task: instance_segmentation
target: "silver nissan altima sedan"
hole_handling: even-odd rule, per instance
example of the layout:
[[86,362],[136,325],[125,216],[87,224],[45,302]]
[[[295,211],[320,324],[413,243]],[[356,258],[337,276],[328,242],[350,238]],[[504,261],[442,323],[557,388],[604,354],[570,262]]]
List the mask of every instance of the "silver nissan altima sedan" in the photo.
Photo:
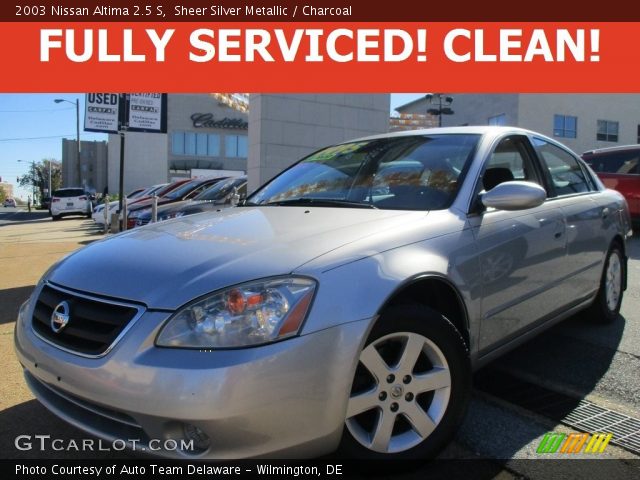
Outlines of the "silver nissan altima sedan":
[[617,317],[626,285],[626,239],[631,233],[628,208],[621,194],[606,189],[584,162],[561,144],[534,132],[508,127],[462,127],[414,131],[369,137],[331,146],[311,154],[266,183],[237,208],[185,217],[123,233],[80,249],[51,268],[19,311],[14,344],[28,384],[40,402],[64,420],[105,440],[134,440],[143,446],[171,439],[186,447],[155,449],[154,453],[179,458],[310,457],[340,449],[345,456],[377,458],[431,457],[451,439],[466,410],[472,370],[576,312],[604,323]]

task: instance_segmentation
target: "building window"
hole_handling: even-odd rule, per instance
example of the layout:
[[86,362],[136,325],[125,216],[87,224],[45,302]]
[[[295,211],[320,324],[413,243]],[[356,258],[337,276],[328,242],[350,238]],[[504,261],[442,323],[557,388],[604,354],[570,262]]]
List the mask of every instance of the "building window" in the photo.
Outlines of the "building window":
[[225,156],[229,158],[247,158],[248,154],[248,150],[247,135],[225,135]]
[[616,142],[618,141],[619,122],[615,121],[601,120],[597,120],[597,140],[601,141]]
[[172,135],[172,154],[177,155],[184,155],[184,132],[174,132]]
[[184,154],[189,155],[195,155],[196,153],[196,134],[193,132],[185,132],[184,137],[185,135],[185,149]]
[[554,136],[558,137],[571,138],[577,138],[577,117],[573,116],[554,114]]
[[209,134],[208,136],[207,134],[208,140],[208,147],[209,156],[220,156],[220,136],[218,135]]
[[492,116],[488,118],[488,125],[493,126],[505,126],[506,124],[506,114],[503,113],[498,115]]
[[208,145],[207,140],[207,134],[199,133],[197,134],[196,135],[196,155],[199,156],[207,156],[207,149]]
[[184,155],[197,156],[216,157],[220,156],[220,136],[217,134],[212,134],[177,131],[172,133],[172,137],[171,153],[174,155]]

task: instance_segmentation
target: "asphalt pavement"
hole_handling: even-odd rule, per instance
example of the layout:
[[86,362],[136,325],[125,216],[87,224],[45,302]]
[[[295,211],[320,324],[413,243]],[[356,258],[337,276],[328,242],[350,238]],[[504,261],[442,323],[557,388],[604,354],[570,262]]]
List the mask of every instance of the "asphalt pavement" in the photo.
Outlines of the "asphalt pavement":
[[[563,322],[479,371],[476,375],[476,382],[468,415],[454,442],[442,453],[441,458],[482,458],[496,461],[496,469],[487,472],[486,478],[546,478],[549,472],[521,459],[541,458],[536,449],[547,432],[575,433],[580,431],[567,423],[529,409],[509,399],[514,395],[496,395],[480,386],[488,378],[499,384],[502,378],[510,376],[559,394],[575,402],[575,409],[586,403],[634,419],[640,419],[640,236],[636,235],[629,243],[629,287],[625,294],[620,317],[613,324],[601,325],[588,321],[579,314]],[[45,212],[26,212],[0,208],[0,358],[4,359],[0,401],[0,458],[94,458],[131,457],[130,453],[108,452],[46,452],[17,450],[14,443],[16,435],[54,433],[58,438],[71,439],[87,438],[85,434],[59,420],[40,405],[25,386],[20,367],[13,354],[12,335],[15,315],[21,302],[27,298],[41,274],[58,259],[74,250],[103,237],[91,220],[75,218],[52,222]],[[629,468],[637,468],[640,452],[631,448],[623,448],[612,443],[599,458],[621,459],[622,476],[626,476]],[[587,454],[578,454],[580,458],[594,457]]]

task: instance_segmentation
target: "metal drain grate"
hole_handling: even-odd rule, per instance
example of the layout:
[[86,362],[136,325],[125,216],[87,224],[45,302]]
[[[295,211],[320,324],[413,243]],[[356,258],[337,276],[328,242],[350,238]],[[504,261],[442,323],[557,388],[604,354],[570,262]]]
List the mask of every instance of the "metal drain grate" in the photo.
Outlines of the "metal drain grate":
[[599,406],[589,401],[572,397],[540,386],[519,378],[509,373],[492,369],[484,369],[477,373],[474,379],[474,386],[480,390],[526,409],[562,423],[575,429],[589,433],[613,433],[611,442],[636,454],[640,454],[640,420],[628,416]]

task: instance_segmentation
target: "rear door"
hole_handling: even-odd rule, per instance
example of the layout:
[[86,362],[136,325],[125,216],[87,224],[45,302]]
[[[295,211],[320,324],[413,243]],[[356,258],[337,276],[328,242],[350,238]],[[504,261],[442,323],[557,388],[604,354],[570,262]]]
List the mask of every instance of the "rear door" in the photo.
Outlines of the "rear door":
[[[562,307],[564,301],[554,290],[558,283],[556,272],[563,267],[566,247],[564,213],[546,200],[540,207],[517,211],[508,211],[488,209],[469,218],[476,238],[481,267],[482,297],[482,319],[479,343],[480,353],[494,348],[527,329],[534,323]],[[480,187],[486,191],[490,190],[500,183],[511,180],[523,180],[536,183],[546,188],[543,171],[528,137],[524,135],[510,135],[498,142],[486,161]]]
[[605,254],[608,249],[608,224],[613,221],[615,210],[599,202],[600,195],[586,170],[580,165],[580,161],[568,150],[540,138],[534,137],[534,144],[545,166],[545,171],[551,184],[552,196],[548,203],[562,210],[566,220],[567,230],[567,258],[558,273],[563,279],[561,294],[577,302],[591,295],[598,287]]

